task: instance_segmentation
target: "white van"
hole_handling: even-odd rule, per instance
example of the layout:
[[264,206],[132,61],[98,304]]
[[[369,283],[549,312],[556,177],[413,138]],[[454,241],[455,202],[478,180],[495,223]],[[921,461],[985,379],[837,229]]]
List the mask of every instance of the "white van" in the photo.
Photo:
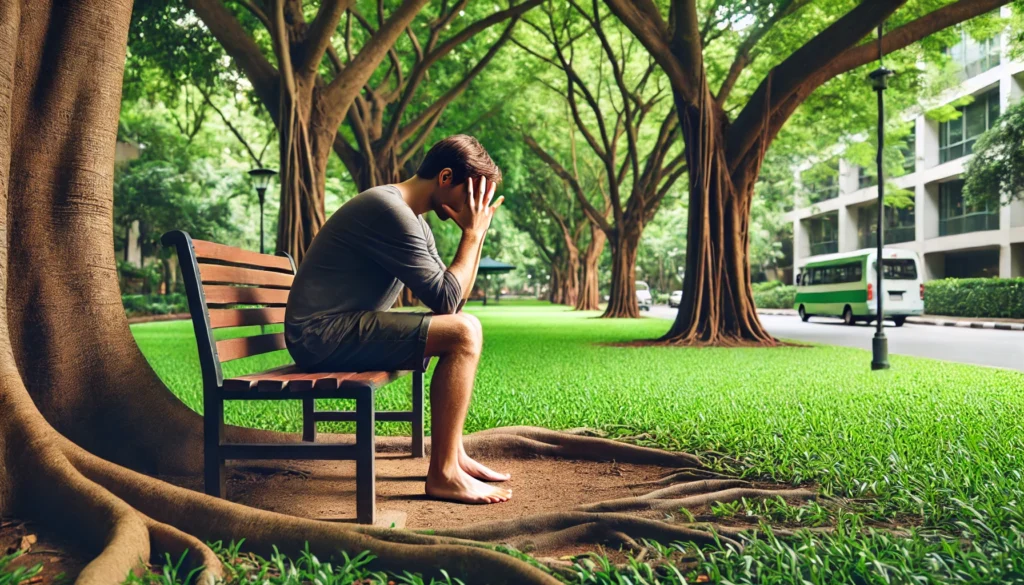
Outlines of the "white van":
[[[814,315],[841,317],[846,324],[852,325],[859,321],[873,322],[878,316],[878,296],[876,292],[876,249],[865,249],[854,252],[823,256],[803,266],[797,278],[797,292],[794,305],[804,322]],[[924,289],[920,259],[914,251],[895,248],[883,248],[883,255],[883,305],[884,317],[892,319],[897,326],[902,326],[908,316],[921,315],[924,310]]]

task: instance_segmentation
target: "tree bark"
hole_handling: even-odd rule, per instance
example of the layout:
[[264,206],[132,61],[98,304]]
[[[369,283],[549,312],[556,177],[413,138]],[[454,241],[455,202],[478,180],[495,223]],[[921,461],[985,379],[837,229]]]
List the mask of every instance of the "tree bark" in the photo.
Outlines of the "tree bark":
[[566,245],[567,250],[565,254],[559,282],[560,291],[558,304],[574,306],[577,302],[579,291],[579,253],[575,243],[567,238]]
[[725,112],[712,100],[705,84],[704,103],[696,108],[677,101],[677,108],[681,114],[690,180],[686,267],[682,301],[674,324],[662,339],[667,342],[695,345],[736,345],[740,344],[775,345],[777,341],[761,326],[753,300],[748,256],[750,213],[755,181],[765,152],[733,174],[729,173],[726,163]]
[[623,233],[617,232],[610,240],[612,247],[612,269],[610,295],[609,301],[605,311],[602,315],[603,318],[639,318],[640,316],[636,295],[635,275],[636,271],[636,259],[640,238],[642,231],[627,224],[623,229],[628,230]]
[[574,309],[583,311],[599,310],[600,297],[599,276],[599,262],[605,246],[607,238],[603,230],[591,223],[590,228],[590,239],[583,257],[580,262],[580,290]]

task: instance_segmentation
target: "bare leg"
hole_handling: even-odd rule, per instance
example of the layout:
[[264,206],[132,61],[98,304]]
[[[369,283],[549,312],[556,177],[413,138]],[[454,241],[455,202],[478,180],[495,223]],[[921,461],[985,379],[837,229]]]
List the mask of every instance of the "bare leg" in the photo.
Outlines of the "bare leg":
[[511,490],[488,485],[471,476],[463,467],[462,462],[474,462],[467,457],[463,458],[462,434],[482,345],[482,333],[475,317],[461,313],[453,315],[434,315],[429,325],[426,354],[440,356],[432,377],[430,390],[431,410],[431,456],[425,492],[432,497],[470,503],[495,503],[508,500],[511,496]]

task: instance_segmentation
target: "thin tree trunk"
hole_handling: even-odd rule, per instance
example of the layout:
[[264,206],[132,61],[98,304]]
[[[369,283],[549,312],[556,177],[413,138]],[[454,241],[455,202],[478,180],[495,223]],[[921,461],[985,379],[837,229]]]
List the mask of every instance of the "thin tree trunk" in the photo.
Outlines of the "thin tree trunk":
[[298,94],[302,89],[296,89],[296,94],[290,94],[286,84],[282,83],[281,105],[279,131],[279,143],[281,170],[280,206],[276,248],[278,252],[286,252],[292,255],[296,263],[300,263],[313,238],[325,222],[325,174],[331,144],[336,131],[318,126],[319,118],[305,109],[317,98],[301,99]]
[[712,103],[705,87],[705,108],[695,108],[679,102],[677,107],[682,117],[690,179],[687,259],[681,306],[674,324],[662,339],[673,343],[727,345],[746,344],[775,345],[777,341],[761,326],[753,300],[748,252],[749,244],[749,220],[754,184],[764,153],[751,164],[757,168],[742,168],[732,175],[727,172],[723,131],[724,113]]
[[599,280],[599,264],[607,239],[605,232],[592,224],[590,228],[590,240],[580,263],[580,291],[576,301],[575,309],[584,311],[599,310],[600,297]]
[[640,314],[636,296],[636,259],[640,235],[640,231],[637,226],[624,225],[622,229],[626,230],[624,234],[618,235],[611,240],[612,246],[612,276],[609,302],[602,317],[607,318],[639,318]]
[[564,292],[561,285],[561,267],[554,263],[551,267],[551,278],[547,295],[548,301],[554,304],[562,304],[562,293]]

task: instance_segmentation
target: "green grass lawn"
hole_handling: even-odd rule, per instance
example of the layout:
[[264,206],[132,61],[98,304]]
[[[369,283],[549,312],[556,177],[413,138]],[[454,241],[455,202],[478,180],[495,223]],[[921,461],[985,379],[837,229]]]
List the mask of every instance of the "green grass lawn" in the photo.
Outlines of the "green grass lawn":
[[[602,343],[657,337],[669,327],[663,319],[604,320],[545,304],[523,302],[468,309],[480,317],[485,331],[484,352],[466,431],[523,423],[558,429],[588,425],[622,435],[647,434],[652,445],[698,453],[715,451],[739,460],[743,475],[791,483],[817,483],[825,494],[871,500],[855,513],[839,515],[839,530],[833,535],[808,535],[798,542],[758,541],[742,553],[707,551],[704,572],[724,582],[749,583],[1024,583],[1024,479],[1021,461],[1024,442],[1024,377],[1022,373],[892,355],[892,370],[871,372],[869,351],[827,346],[760,349],[609,348]],[[201,409],[201,383],[191,322],[161,322],[132,326],[138,343],[157,372],[188,405]],[[292,431],[300,429],[299,405],[256,401],[228,405],[229,423]],[[908,540],[858,529],[864,520],[911,522],[920,526]],[[269,367],[288,360],[281,354],[230,363],[228,375]],[[408,382],[383,390],[378,408],[408,407]],[[596,572],[580,582],[626,583]],[[408,433],[408,427],[381,424],[380,433]],[[757,514],[757,507],[722,512]],[[632,574],[629,583],[646,582]]]

